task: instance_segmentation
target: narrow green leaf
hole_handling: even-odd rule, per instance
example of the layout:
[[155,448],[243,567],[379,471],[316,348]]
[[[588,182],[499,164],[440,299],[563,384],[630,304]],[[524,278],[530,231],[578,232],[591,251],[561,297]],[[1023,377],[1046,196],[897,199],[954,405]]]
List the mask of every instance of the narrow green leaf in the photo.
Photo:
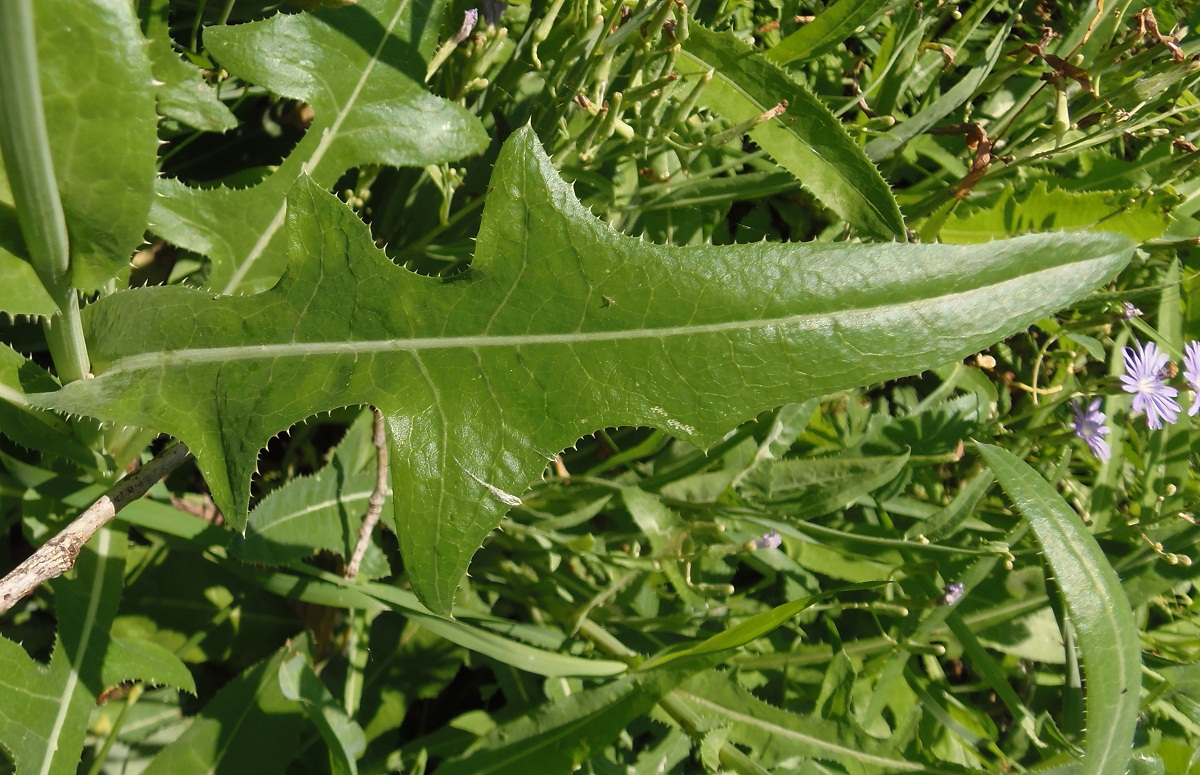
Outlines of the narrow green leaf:
[[905,539],[914,539],[920,536],[929,541],[937,541],[946,536],[953,535],[970,515],[996,479],[990,470],[977,474],[964,484],[950,503],[927,519],[912,525],[905,533]]
[[696,79],[713,69],[715,76],[700,95],[700,102],[734,124],[753,119],[787,100],[787,112],[750,130],[749,136],[771,155],[773,159],[847,222],[870,235],[885,239],[905,239],[903,218],[886,182],[829,110],[805,87],[730,33],[716,33],[693,22],[675,69],[686,79]]
[[1085,674],[1087,731],[1082,771],[1099,775],[1124,775],[1132,751],[1140,701],[1141,663],[1139,631],[1121,583],[1104,553],[1076,513],[1047,481],[1026,463],[1002,448],[980,443],[975,444],[1010,499],[1030,524],[1063,597],[1075,628]]
[[1041,235],[983,246],[779,244],[670,248],[623,237],[588,214],[559,177],[528,128],[510,137],[497,161],[473,263],[467,274],[449,282],[416,275],[388,261],[355,214],[309,179],[300,181],[288,201],[292,267],[276,287],[256,297],[222,297],[178,287],[113,294],[84,310],[95,377],[31,399],[36,405],[161,430],[184,440],[195,454],[217,504],[234,527],[243,529],[258,450],[276,433],[314,414],[343,406],[372,404],[388,417],[396,530],[413,587],[431,611],[446,612],[473,553],[555,453],[600,426],[656,426],[701,447],[716,442],[735,424],[769,407],[914,372],[963,357],[1031,324],[1111,278],[1130,259],[1131,243],[1115,235]]
[[680,649],[673,649],[650,659],[640,666],[640,670],[657,668],[667,664],[708,656],[740,647],[774,630],[814,604],[844,592],[878,587],[879,583],[872,582],[840,587],[784,604],[773,609],[753,616],[726,630],[703,641]]
[[358,770],[356,762],[366,748],[365,736],[360,726],[346,715],[345,711],[336,701],[309,664],[309,657],[302,651],[295,650],[281,662],[278,678],[281,691],[286,698],[298,703],[312,723],[318,728],[328,747],[330,765],[333,775],[357,775]]
[[553,775],[570,773],[618,736],[632,720],[648,713],[661,698],[692,674],[694,670],[656,670],[631,674],[603,686],[574,693],[559,701],[545,704],[533,712],[496,727],[464,754],[445,763],[438,770],[438,775],[485,775],[542,773]]
[[191,721],[183,733],[157,755],[143,772],[147,775],[211,775],[218,772],[240,772],[268,775],[283,774],[295,756],[304,718],[300,704],[285,697],[280,687],[279,673],[283,659],[297,652],[308,654],[307,636],[301,636],[263,662],[247,670],[225,685]]
[[417,621],[420,626],[452,642],[536,675],[553,676],[608,676],[620,674],[626,670],[626,664],[613,660],[587,659],[540,649],[483,628],[425,613],[413,594],[385,584],[370,583],[358,585],[374,597],[387,603],[395,610]]
[[479,121],[461,107],[430,94],[421,83],[426,67],[412,38],[430,26],[430,4],[393,0],[364,0],[349,8],[322,8],[302,14],[280,14],[263,21],[205,30],[205,45],[224,69],[273,92],[310,103],[315,115],[303,139],[269,178],[254,187],[193,189],[176,180],[161,180],[151,219],[152,230],[173,243],[208,256],[213,263],[209,286],[224,293],[261,291],[273,285],[286,267],[287,247],[284,232],[286,194],[301,174],[309,175],[321,188],[332,186],[348,168],[365,164],[419,167],[458,159],[483,149],[488,141]]
[[[975,95],[1005,50],[1011,25],[1003,25],[996,32],[996,36],[984,53],[984,61],[972,69],[964,76],[955,80],[954,84],[935,100],[916,114],[906,119],[887,133],[870,141],[864,149],[866,156],[873,161],[878,162],[893,154],[907,143],[944,119]],[[853,0],[841,0],[849,3]]]
[[764,54],[765,58],[780,66],[799,61],[808,61],[832,50],[854,34],[856,30],[885,8],[891,0],[839,0],[817,16],[815,20],[806,24],[783,39]]

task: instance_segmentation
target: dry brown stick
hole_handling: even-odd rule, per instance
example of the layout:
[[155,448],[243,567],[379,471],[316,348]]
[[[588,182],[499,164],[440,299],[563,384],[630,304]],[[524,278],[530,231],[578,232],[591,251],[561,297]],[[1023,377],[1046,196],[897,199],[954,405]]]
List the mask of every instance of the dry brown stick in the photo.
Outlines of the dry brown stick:
[[368,501],[368,507],[362,524],[358,532],[358,540],[347,567],[344,575],[347,580],[354,580],[359,571],[374,529],[380,518],[388,489],[388,453],[385,436],[384,419],[380,410],[372,405],[371,410],[374,415],[374,426],[373,443],[377,451],[377,479],[375,487]]
[[141,497],[158,481],[184,462],[190,454],[184,442],[175,442],[149,462],[121,480],[59,533],[44,544],[0,581],[0,613],[6,612],[45,582],[61,575],[73,566],[80,551],[94,533],[111,520],[122,508]]

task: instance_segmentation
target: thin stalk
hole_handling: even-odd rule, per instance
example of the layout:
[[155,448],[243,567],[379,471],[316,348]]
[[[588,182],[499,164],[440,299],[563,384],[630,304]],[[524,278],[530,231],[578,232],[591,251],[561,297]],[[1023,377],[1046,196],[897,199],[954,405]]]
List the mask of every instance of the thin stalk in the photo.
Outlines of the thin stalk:
[[89,361],[82,331],[78,296],[71,285],[68,234],[55,176],[40,87],[32,0],[7,0],[0,4],[0,102],[5,108],[0,114],[0,149],[13,193],[22,234],[33,267],[60,311],[46,326],[48,338],[58,374],[64,383],[83,378],[89,371]]

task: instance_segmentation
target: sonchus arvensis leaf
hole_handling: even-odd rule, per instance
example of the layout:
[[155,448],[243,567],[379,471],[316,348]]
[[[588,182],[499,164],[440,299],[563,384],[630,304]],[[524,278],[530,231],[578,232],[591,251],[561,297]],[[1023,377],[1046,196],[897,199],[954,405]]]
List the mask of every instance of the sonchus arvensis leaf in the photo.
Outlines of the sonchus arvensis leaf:
[[355,214],[319,186],[303,177],[288,197],[289,270],[274,288],[257,296],[227,297],[176,287],[118,293],[86,309],[85,321],[95,377],[34,398],[45,407],[170,432],[190,445],[228,522],[243,530],[257,453],[272,435],[315,413],[347,405],[374,404],[387,416],[396,529],[413,588],[432,610],[446,612],[475,550],[555,453],[597,428],[618,425],[656,426],[698,445],[711,444],[737,423],[767,407],[923,370],[969,354],[1036,321],[1114,276],[1129,261],[1131,241],[1108,234],[1042,235],[975,246],[827,244],[767,244],[678,248],[649,244],[614,232],[587,212],[559,177],[528,127],[508,139],[496,162],[472,266],[451,281],[419,276],[388,261]]

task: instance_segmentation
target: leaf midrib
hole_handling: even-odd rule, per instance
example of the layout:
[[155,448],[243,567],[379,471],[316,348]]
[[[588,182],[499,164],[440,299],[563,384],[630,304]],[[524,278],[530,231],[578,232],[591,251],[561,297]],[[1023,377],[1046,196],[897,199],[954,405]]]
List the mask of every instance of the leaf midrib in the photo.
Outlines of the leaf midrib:
[[933,303],[945,303],[986,290],[993,290],[1008,283],[1028,281],[1040,274],[1062,270],[1066,266],[1056,266],[1051,269],[1016,276],[985,287],[975,287],[959,292],[921,298],[906,302],[855,307],[816,313],[805,313],[778,317],[649,328],[628,328],[603,331],[578,331],[563,333],[452,336],[359,340],[332,342],[295,342],[170,350],[139,354],[115,359],[96,376],[103,376],[163,367],[257,359],[394,352],[416,352],[458,349],[474,350],[497,348],[513,348],[541,345],[576,345],[620,341],[654,340],[808,324],[808,328],[836,325],[844,319],[867,315],[880,310],[897,310],[920,307]]

